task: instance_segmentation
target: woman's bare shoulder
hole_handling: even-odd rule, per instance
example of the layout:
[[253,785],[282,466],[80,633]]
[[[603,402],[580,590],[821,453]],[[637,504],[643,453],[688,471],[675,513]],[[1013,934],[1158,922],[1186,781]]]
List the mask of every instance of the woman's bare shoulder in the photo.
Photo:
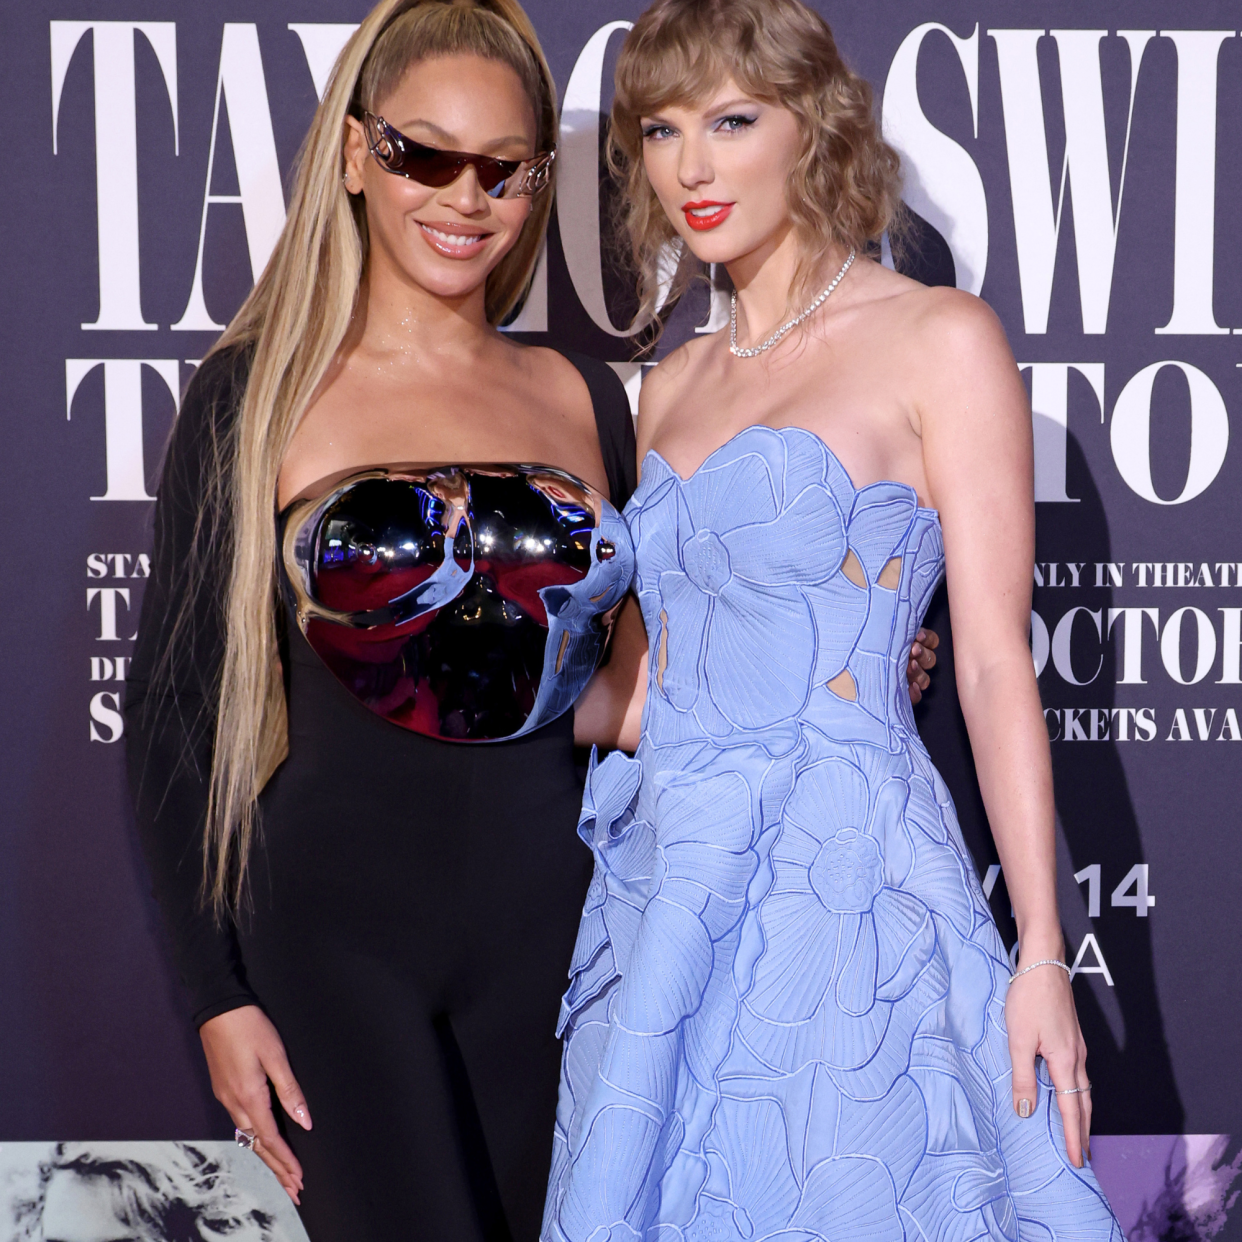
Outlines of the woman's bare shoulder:
[[[550,347],[526,344],[503,337],[510,362],[515,368],[530,407],[545,412],[554,412],[573,425],[594,434],[595,420],[590,387],[581,367],[563,353]],[[582,360],[583,366],[590,360]]]
[[646,369],[640,393],[637,430],[640,454],[655,440],[659,427],[675,412],[710,362],[713,351],[714,337],[698,337],[684,343],[654,366]]
[[546,346],[529,344],[502,337],[507,357],[528,378],[540,385],[551,384],[555,389],[576,391],[581,381],[579,369],[559,350]]
[[859,309],[870,318],[866,334],[889,356],[894,375],[901,376],[921,394],[920,407],[936,389],[1017,374],[1014,359],[1003,327],[993,309],[977,295],[951,287],[923,285],[884,268],[873,272],[867,294]]
[[986,302],[974,294],[949,286],[929,286],[877,263],[866,263],[860,271],[860,284],[856,307],[869,314],[890,319],[892,328],[922,337],[945,338],[960,344],[972,340],[1005,339],[999,320]]
[[982,299],[967,291],[949,287],[926,287],[910,281],[911,287],[894,300],[911,345],[922,352],[929,363],[940,366],[953,366],[967,360],[1012,362],[1012,356],[1004,329],[992,308]]
[[1002,323],[989,305],[971,293],[950,288],[924,288],[912,294],[902,312],[904,320],[903,341],[912,406],[924,439],[933,432],[970,437],[989,435],[1000,425],[1010,426],[1018,436],[1030,433],[1029,401]]

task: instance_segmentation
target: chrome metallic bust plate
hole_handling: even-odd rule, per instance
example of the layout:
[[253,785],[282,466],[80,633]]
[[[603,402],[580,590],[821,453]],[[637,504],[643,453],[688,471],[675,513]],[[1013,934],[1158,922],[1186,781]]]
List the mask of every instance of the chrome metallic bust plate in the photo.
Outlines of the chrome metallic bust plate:
[[339,479],[322,496],[294,501],[283,513],[282,556],[299,626],[311,646],[340,681],[369,709],[410,730],[453,741],[494,741],[520,736],[546,724],[572,706],[598,663],[634,570],[633,550],[625,523],[606,498],[567,472],[532,465],[401,466],[368,469]]

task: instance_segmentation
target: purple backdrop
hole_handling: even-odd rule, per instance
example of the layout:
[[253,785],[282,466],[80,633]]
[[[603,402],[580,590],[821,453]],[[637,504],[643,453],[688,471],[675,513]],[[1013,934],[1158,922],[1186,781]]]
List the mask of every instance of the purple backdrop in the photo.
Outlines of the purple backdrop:
[[[1033,394],[1039,531],[1033,638],[1056,767],[1063,917],[1096,1093],[1101,1179],[1113,1189],[1132,1237],[1242,1236],[1242,1215],[1227,1223],[1242,1127],[1242,1038],[1234,999],[1242,695],[1242,461],[1229,429],[1242,410],[1242,170],[1242,47],[1237,0],[1131,0],[820,3],[850,60],[874,82],[889,136],[906,158],[906,200],[924,223],[912,261],[921,277],[979,291],[1001,316]],[[0,15],[0,112],[16,145],[0,207],[0,379],[6,440],[0,495],[8,544],[0,756],[5,802],[0,853],[0,1140],[207,1138],[230,1133],[212,1097],[137,857],[124,787],[119,702],[142,593],[158,464],[180,389],[261,268],[284,218],[283,184],[337,47],[368,6],[359,0],[204,0],[192,6],[137,0],[74,7],[34,0]],[[630,0],[530,0],[564,102],[561,186],[543,273],[516,329],[614,361],[635,393],[642,374],[622,333],[628,291],[602,253],[598,136],[623,27],[643,6]],[[953,695],[951,643],[919,724],[950,785],[1007,941],[1014,935]],[[670,344],[719,319],[705,288],[677,308]],[[949,633],[942,601],[931,622]]]

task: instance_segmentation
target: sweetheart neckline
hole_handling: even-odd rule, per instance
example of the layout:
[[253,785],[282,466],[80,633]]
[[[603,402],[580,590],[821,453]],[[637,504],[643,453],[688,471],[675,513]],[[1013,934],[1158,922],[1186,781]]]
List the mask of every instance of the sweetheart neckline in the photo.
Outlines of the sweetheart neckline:
[[715,456],[731,446],[752,431],[761,430],[769,431],[779,435],[786,432],[798,433],[811,437],[836,464],[857,494],[871,487],[883,485],[900,487],[914,496],[916,511],[931,516],[939,525],[940,517],[938,509],[920,505],[917,490],[911,485],[895,480],[877,480],[862,487],[857,485],[837,454],[822,437],[806,428],[795,426],[773,427],[767,424],[755,423],[741,429],[711,452],[688,476],[683,477],[657,449],[649,448],[644,456],[644,465],[648,457],[656,457],[683,486],[689,485],[708,465]]

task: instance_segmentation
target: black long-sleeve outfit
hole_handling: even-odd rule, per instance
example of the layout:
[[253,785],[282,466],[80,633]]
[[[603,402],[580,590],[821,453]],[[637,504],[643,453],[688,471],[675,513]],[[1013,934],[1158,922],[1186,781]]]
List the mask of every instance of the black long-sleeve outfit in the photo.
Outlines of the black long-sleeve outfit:
[[[155,548],[125,705],[129,771],[141,839],[197,1025],[240,1005],[259,1003],[276,1023],[312,1112],[314,1131],[284,1130],[306,1170],[302,1214],[313,1242],[508,1239],[531,1242],[538,1236],[556,1101],[559,1052],[553,1029],[590,870],[590,856],[574,835],[582,792],[574,763],[570,714],[515,742],[455,746],[403,730],[368,711],[330,673],[293,625],[285,624],[282,652],[288,699],[290,752],[260,797],[260,837],[252,855],[247,909],[237,921],[219,927],[201,904],[202,840],[223,640],[223,603],[228,572],[227,501],[206,491],[211,454],[227,455],[249,363],[243,352],[208,358],[190,384],[168,452],[155,513]],[[613,504],[622,507],[636,481],[633,430],[625,393],[612,370],[596,361],[570,354],[590,388]],[[194,604],[174,631],[187,595]]]

